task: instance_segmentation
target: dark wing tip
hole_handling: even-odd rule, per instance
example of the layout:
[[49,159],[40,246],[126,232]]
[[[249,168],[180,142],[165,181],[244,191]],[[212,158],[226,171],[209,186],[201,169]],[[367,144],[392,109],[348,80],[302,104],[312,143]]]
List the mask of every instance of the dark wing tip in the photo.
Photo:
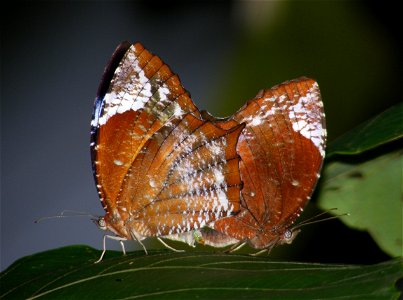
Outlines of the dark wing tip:
[[104,71],[97,93],[97,98],[103,98],[107,91],[109,87],[111,81],[113,77],[115,71],[123,57],[127,51],[131,46],[131,43],[124,41],[118,45],[104,70]]

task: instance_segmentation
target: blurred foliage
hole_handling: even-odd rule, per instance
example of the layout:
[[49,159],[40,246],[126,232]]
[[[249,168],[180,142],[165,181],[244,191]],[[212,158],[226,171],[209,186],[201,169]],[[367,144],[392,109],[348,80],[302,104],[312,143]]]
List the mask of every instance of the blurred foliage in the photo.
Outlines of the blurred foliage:
[[[397,93],[401,82],[398,60],[400,54],[393,43],[391,36],[381,22],[369,13],[365,3],[355,3],[347,1],[270,1],[266,2],[256,1],[243,1],[235,7],[242,18],[236,19],[243,30],[236,38],[236,46],[224,59],[224,67],[217,70],[222,78],[211,90],[216,104],[208,109],[215,115],[230,115],[248,100],[254,97],[260,89],[269,88],[284,81],[303,76],[310,77],[318,81],[325,106],[330,141],[346,131],[399,101]],[[220,103],[219,109],[216,103]]]
[[325,166],[318,202],[322,209],[328,210],[336,206],[342,213],[349,213],[349,216],[341,218],[344,223],[353,228],[368,231],[381,248],[392,257],[402,256],[403,243],[402,238],[403,234],[402,173],[402,156],[403,152],[401,140],[403,136],[403,103],[389,109],[345,134],[331,143],[327,150],[327,162]]
[[388,299],[397,298],[399,293],[395,285],[396,280],[402,275],[402,260],[398,259],[370,266],[334,265],[282,262],[277,262],[267,258],[224,254],[200,253],[174,253],[167,251],[154,251],[147,255],[140,251],[123,256],[115,252],[108,252],[108,256],[100,263],[94,264],[101,252],[85,246],[71,246],[40,253],[20,259],[1,274],[0,298],[5,299],[89,299],[126,299],[130,298],[187,299],[237,299],[242,298],[269,299],[303,299],[336,298],[373,299]]
[[403,217],[401,193],[402,150],[397,150],[361,163],[353,162],[344,162],[336,161],[326,165],[323,176],[323,185],[320,194],[319,203],[322,209],[327,210],[336,207],[339,212],[350,214],[341,218],[344,223],[353,228],[361,230],[367,230],[382,249],[392,257],[403,256],[402,249],[403,245],[402,236],[402,215]]
[[366,121],[347,133],[333,141],[327,148],[326,158],[329,158],[337,154],[353,155],[358,154],[397,140],[403,138],[403,102],[387,110],[370,120]]

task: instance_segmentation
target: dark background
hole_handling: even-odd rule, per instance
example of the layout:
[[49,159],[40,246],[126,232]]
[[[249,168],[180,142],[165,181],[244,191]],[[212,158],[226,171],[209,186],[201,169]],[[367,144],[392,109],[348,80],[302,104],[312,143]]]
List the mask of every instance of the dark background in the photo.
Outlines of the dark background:
[[[103,215],[93,181],[89,152],[89,127],[95,93],[105,65],[116,46],[123,40],[140,41],[151,51],[159,55],[180,77],[185,88],[190,91],[197,106],[219,116],[231,114],[261,89],[304,75],[318,79],[325,105],[330,140],[401,100],[401,48],[398,41],[401,37],[397,4],[338,1],[330,2],[245,1],[221,2],[113,2],[16,2],[1,5],[1,271],[20,257],[40,251],[73,244],[85,244],[100,248],[103,233],[86,218],[79,217],[50,220],[34,225],[33,220],[45,216],[56,215],[65,208]],[[323,225],[304,229],[293,245],[276,249],[280,253],[295,249],[287,258],[324,262],[369,263],[387,259],[366,233],[352,232],[336,221]],[[109,242],[108,249],[118,248],[118,243]]]

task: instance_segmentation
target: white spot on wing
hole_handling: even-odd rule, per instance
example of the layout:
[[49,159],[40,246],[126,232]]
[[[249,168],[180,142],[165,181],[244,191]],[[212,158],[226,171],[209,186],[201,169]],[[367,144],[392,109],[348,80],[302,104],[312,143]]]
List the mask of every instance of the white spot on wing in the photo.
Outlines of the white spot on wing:
[[119,160],[115,159],[114,162],[114,164],[118,166],[122,166],[123,164],[123,162]]
[[261,118],[259,117],[261,116],[256,116],[254,117],[253,117],[251,122],[250,123],[251,126],[256,126],[261,124],[262,122]]
[[299,181],[298,181],[294,179],[294,180],[291,181],[291,183],[292,185],[297,187],[298,186],[300,185]]
[[213,170],[215,179],[215,183],[217,186],[221,186],[224,183],[225,179],[224,175],[222,173],[219,169],[216,168]]

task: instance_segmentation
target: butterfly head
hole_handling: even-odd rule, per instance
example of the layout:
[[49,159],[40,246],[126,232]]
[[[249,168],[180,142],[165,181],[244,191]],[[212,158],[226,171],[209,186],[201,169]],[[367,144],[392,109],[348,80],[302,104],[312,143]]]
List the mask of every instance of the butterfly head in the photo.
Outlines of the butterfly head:
[[108,227],[106,221],[104,217],[99,217],[98,219],[94,219],[95,224],[99,227],[98,228],[104,231],[108,230]]
[[278,245],[287,244],[291,244],[300,231],[300,229],[289,227],[276,227],[269,229],[263,227],[258,229],[255,236],[249,241],[252,246],[257,249],[271,249]]
[[93,220],[97,227],[103,231],[109,231],[113,233],[117,236],[126,238],[127,239],[131,239],[130,235],[124,225],[124,223],[122,220],[118,220],[111,218],[109,218],[109,215],[105,215],[94,219]]
[[295,238],[301,230],[302,229],[297,229],[290,228],[286,229],[280,238],[278,242],[278,244],[291,244]]

